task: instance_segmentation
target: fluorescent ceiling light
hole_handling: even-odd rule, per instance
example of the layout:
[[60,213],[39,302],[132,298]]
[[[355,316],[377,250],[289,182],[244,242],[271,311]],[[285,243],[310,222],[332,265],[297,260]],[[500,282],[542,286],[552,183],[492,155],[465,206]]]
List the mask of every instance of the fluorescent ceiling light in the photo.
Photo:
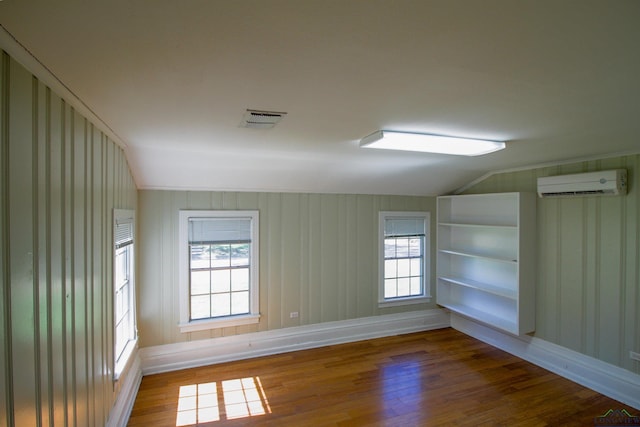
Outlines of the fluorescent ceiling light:
[[464,138],[427,134],[381,130],[373,133],[363,138],[360,143],[361,147],[384,149],[436,153],[456,155],[475,156],[491,153],[505,148],[504,142]]

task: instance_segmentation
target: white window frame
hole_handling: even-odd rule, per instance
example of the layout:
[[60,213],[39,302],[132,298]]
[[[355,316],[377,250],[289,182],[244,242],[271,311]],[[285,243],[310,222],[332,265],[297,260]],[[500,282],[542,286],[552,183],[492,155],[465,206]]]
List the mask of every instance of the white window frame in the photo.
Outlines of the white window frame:
[[[114,381],[117,381],[129,362],[134,351],[137,346],[138,338],[136,309],[135,256],[135,211],[126,209],[113,209],[113,216],[113,292],[112,304],[113,322],[113,352],[114,366],[113,375]],[[130,224],[132,238],[131,243],[130,262],[129,291],[130,311],[132,326],[133,338],[128,341],[121,354],[118,355],[116,351],[116,342],[117,338],[116,333],[117,320],[116,311],[116,293],[117,289],[116,278],[116,256],[118,249],[116,245],[117,241],[117,227],[124,224]]]
[[[179,297],[179,311],[180,317],[178,325],[181,333],[258,323],[260,319],[259,306],[259,212],[255,210],[246,211],[238,210],[179,210],[179,226],[178,255],[179,281],[178,285]],[[216,318],[190,320],[189,261],[189,218],[251,218],[251,232],[250,277],[249,290],[250,288],[249,314],[227,316]]]
[[[416,304],[428,302],[431,300],[431,275],[430,264],[431,253],[430,212],[400,211],[380,211],[379,216],[378,239],[378,307],[389,307]],[[425,234],[423,252],[424,250],[423,265],[422,287],[423,293],[420,295],[394,298],[390,299],[384,298],[385,266],[385,220],[394,218],[420,218],[424,220]]]

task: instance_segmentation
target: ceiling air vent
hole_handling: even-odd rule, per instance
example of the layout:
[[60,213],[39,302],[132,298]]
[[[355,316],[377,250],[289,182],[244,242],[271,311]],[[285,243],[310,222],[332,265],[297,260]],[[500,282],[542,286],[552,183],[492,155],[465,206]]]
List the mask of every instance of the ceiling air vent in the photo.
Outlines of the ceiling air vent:
[[288,113],[282,112],[265,111],[253,110],[247,110],[244,115],[240,126],[245,128],[266,129],[272,128]]

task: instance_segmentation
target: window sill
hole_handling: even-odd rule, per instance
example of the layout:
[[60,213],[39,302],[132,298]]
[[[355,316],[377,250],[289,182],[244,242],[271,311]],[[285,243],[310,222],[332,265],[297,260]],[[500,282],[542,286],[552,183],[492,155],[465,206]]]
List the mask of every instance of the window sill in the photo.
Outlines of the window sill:
[[431,296],[420,296],[418,297],[411,297],[401,298],[389,300],[383,300],[378,302],[378,307],[381,308],[400,306],[418,304],[427,303],[431,301]]
[[114,373],[113,377],[114,381],[118,381],[121,375],[127,368],[131,359],[132,354],[137,346],[137,339],[128,341],[122,354],[118,360],[115,364]]
[[196,320],[184,323],[178,325],[181,333],[185,333],[219,328],[246,325],[259,323],[260,318],[260,314],[250,314],[246,315],[232,316],[216,319],[208,319]]

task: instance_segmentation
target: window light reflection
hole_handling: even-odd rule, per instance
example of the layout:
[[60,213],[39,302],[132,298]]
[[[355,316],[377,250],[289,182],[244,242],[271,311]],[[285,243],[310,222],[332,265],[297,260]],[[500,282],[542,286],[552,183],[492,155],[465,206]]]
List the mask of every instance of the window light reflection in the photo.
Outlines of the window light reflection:
[[[221,386],[222,394],[218,393],[218,384],[214,382],[181,386],[179,392],[176,426],[188,426],[200,423],[218,421],[222,419],[235,419],[261,415],[272,413],[259,377],[248,377],[244,378],[222,381]],[[224,406],[224,414],[220,411]]]
[[215,382],[190,385],[180,387],[176,422],[176,426],[181,426],[194,425],[198,423],[216,421],[220,420],[217,391],[217,386]]
[[222,382],[227,419],[233,419],[265,414],[265,409],[262,403],[262,399],[258,392],[256,383],[253,378],[245,378],[241,379],[236,379]]

